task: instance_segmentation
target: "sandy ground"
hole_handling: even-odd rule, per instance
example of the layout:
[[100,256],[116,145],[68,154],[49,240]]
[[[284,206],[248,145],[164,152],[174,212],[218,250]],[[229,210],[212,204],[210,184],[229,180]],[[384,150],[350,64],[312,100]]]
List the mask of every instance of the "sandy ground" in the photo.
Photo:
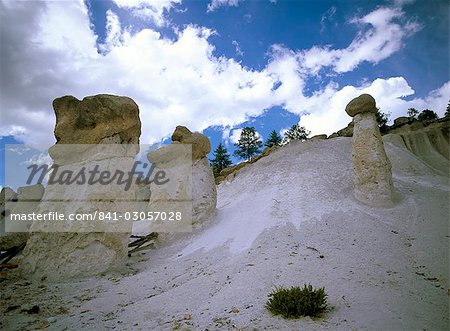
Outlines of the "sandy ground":
[[[397,191],[395,207],[385,209],[368,207],[357,202],[352,196],[351,163],[350,156],[351,138],[336,138],[331,140],[293,143],[243,169],[230,181],[221,183],[218,189],[218,215],[202,228],[173,242],[131,257],[125,272],[75,283],[59,284],[29,283],[13,276],[1,283],[1,328],[5,330],[29,330],[46,328],[54,330],[272,330],[449,330],[449,178],[404,149],[397,135],[384,137],[387,151],[393,166],[394,184]],[[276,286],[303,285],[305,282],[326,289],[330,309],[323,319],[285,320],[266,311],[264,307],[269,293]],[[39,305],[38,314],[28,310]]]

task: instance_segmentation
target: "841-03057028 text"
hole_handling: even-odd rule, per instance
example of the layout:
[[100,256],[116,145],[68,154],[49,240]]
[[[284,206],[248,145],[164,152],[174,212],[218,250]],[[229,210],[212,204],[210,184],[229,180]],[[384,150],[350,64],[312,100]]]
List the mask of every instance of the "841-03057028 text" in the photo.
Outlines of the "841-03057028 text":
[[50,211],[52,212],[36,213],[37,212],[29,213],[11,213],[9,217],[11,221],[49,221],[80,220],[87,221],[91,220],[102,221],[137,221],[141,220],[154,221],[181,221],[183,216],[181,211],[160,211],[138,212],[139,211],[114,212],[96,211],[88,213],[71,213],[67,215],[56,211]]

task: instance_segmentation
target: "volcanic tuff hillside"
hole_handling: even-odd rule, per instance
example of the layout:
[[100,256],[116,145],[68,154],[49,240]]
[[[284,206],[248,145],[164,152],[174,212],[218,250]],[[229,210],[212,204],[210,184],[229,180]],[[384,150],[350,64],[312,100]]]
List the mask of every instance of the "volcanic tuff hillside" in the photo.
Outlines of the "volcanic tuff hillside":
[[[159,248],[130,258],[127,273],[113,277],[107,276],[76,283],[40,286],[11,280],[2,295],[1,311],[6,329],[32,328],[49,322],[52,329],[61,329],[69,324],[71,330],[117,328],[122,330],[177,329],[209,330],[248,329],[395,329],[447,329],[449,305],[449,235],[448,231],[449,199],[448,121],[432,127],[383,136],[387,154],[392,164],[396,203],[393,208],[371,208],[357,202],[352,195],[351,138],[339,137],[333,139],[291,143],[230,175],[218,187],[218,214],[199,230],[167,243],[161,243]],[[305,283],[326,288],[331,309],[323,319],[286,320],[270,315],[264,308],[268,293],[277,285],[301,285]],[[22,308],[34,305],[41,307],[39,315],[20,313],[19,309],[6,312],[11,301]]]

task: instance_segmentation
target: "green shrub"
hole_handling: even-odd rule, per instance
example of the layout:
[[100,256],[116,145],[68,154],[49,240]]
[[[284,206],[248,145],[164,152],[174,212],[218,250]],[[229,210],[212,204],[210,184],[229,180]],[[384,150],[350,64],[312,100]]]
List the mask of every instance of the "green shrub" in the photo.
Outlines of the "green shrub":
[[269,294],[269,298],[266,304],[266,308],[273,314],[276,315],[280,314],[286,318],[298,318],[305,316],[318,317],[327,309],[327,295],[324,288],[314,289],[311,284],[307,285],[305,284],[303,288],[297,286],[288,288],[279,287]]

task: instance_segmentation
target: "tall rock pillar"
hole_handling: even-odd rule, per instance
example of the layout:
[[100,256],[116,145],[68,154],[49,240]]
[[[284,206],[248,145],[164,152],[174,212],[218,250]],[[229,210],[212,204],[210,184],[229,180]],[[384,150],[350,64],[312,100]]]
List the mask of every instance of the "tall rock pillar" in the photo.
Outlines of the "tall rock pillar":
[[[132,206],[135,197],[134,186],[120,185],[119,177],[123,182],[129,175],[131,179],[135,155],[139,152],[139,140],[141,129],[138,106],[131,98],[108,95],[96,95],[79,100],[71,96],[62,97],[54,100],[53,105],[56,116],[55,136],[57,143],[48,150],[57,169],[59,182],[49,182],[37,211],[41,215],[57,212],[65,216],[64,220],[43,220],[33,222],[31,227],[32,235],[26,245],[22,267],[24,276],[35,279],[44,279],[48,281],[65,281],[72,278],[82,278],[96,275],[124,264],[128,251],[128,244],[132,226],[131,221],[120,217],[128,206]],[[69,219],[75,215],[81,218]]]
[[[211,150],[209,139],[201,133],[193,133],[187,128],[183,126],[177,126],[172,136],[172,144],[151,152],[147,156],[150,162],[156,165],[156,167],[174,173],[173,178],[178,177],[180,183],[177,184],[173,181],[174,186],[170,193],[170,188],[153,186],[152,190],[152,194],[149,205],[149,210],[159,210],[166,202],[176,201],[190,203],[185,205],[186,212],[189,213],[189,220],[193,226],[198,226],[216,213],[217,193],[213,173],[206,156]],[[188,227],[183,227],[182,230],[188,229]],[[189,146],[188,150],[185,146]]]
[[345,110],[349,116],[353,117],[354,126],[352,150],[352,154],[354,189],[354,194],[356,199],[368,205],[375,206],[389,206],[393,204],[393,193],[394,191],[392,179],[391,164],[386,154],[380,132],[375,115],[377,111],[375,100],[370,94],[363,94],[354,99],[346,106]]

